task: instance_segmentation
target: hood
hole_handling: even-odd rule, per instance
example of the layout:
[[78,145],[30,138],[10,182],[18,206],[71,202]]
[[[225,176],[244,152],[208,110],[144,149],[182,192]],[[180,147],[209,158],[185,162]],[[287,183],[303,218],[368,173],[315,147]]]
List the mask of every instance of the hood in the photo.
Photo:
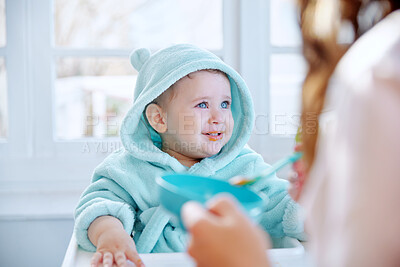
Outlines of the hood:
[[149,124],[144,114],[145,107],[181,78],[195,71],[207,69],[216,69],[225,73],[229,78],[231,89],[232,103],[231,108],[234,121],[234,127],[231,139],[216,156],[204,159],[195,165],[201,165],[204,161],[208,161],[207,166],[211,166],[215,171],[225,166],[236,157],[247,143],[253,128],[254,120],[254,111],[250,93],[244,81],[236,71],[211,52],[189,44],[180,44],[163,49],[153,54],[147,49],[143,48],[133,51],[130,56],[131,65],[139,72],[134,93],[134,102],[123,121],[121,126],[120,135],[123,146],[135,158],[157,164],[173,166],[181,165],[177,160],[161,150],[161,137]]

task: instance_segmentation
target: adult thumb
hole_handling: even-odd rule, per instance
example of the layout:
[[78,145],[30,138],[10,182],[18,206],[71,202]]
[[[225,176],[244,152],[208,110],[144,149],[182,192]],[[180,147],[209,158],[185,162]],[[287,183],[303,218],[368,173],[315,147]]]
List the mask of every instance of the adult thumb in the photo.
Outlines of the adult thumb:
[[181,211],[181,215],[183,222],[186,227],[190,229],[191,227],[208,216],[208,212],[200,203],[193,201],[187,201],[182,207]]
[[228,194],[219,194],[214,198],[210,200],[207,204],[209,211],[218,216],[228,217],[234,215],[241,213],[240,205],[236,199],[232,196]]

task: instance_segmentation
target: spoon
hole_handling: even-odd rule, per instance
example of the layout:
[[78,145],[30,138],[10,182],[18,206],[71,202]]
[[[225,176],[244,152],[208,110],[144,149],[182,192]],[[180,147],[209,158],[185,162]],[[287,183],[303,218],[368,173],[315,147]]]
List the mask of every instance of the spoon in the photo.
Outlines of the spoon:
[[229,179],[229,183],[233,185],[239,186],[250,185],[256,182],[262,178],[265,178],[273,174],[282,168],[291,163],[293,163],[297,161],[302,157],[303,153],[301,152],[296,152],[280,160],[275,163],[269,168],[255,175],[248,177],[239,176],[235,176]]

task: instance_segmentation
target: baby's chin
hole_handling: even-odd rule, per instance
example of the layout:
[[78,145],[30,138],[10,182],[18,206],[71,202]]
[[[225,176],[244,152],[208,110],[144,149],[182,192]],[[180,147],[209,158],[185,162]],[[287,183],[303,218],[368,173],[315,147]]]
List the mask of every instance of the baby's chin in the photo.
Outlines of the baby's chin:
[[203,158],[211,157],[217,155],[221,150],[223,146],[223,144],[216,143],[209,146],[202,147],[202,149],[195,154],[197,154]]

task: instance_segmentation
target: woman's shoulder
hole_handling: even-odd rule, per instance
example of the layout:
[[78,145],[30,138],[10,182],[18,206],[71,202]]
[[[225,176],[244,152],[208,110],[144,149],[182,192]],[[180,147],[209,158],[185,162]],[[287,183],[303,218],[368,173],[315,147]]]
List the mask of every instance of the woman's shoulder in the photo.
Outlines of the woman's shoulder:
[[[359,105],[357,110],[370,107],[372,102],[374,107],[385,106],[384,102],[378,100],[378,96],[385,94],[389,94],[393,96],[391,100],[400,106],[400,31],[397,29],[400,24],[400,10],[392,13],[357,40],[340,61],[331,80],[327,93],[324,110],[337,112],[346,109],[351,118],[355,107],[362,102],[364,103],[363,108]],[[351,101],[351,105],[345,104]]]
[[349,85],[359,84],[364,82],[370,78],[372,73],[375,77],[389,78],[395,80],[400,84],[400,33],[399,29],[400,21],[400,10],[391,13],[387,17],[358,39],[352,46],[339,63],[335,72],[335,78],[342,83]]

